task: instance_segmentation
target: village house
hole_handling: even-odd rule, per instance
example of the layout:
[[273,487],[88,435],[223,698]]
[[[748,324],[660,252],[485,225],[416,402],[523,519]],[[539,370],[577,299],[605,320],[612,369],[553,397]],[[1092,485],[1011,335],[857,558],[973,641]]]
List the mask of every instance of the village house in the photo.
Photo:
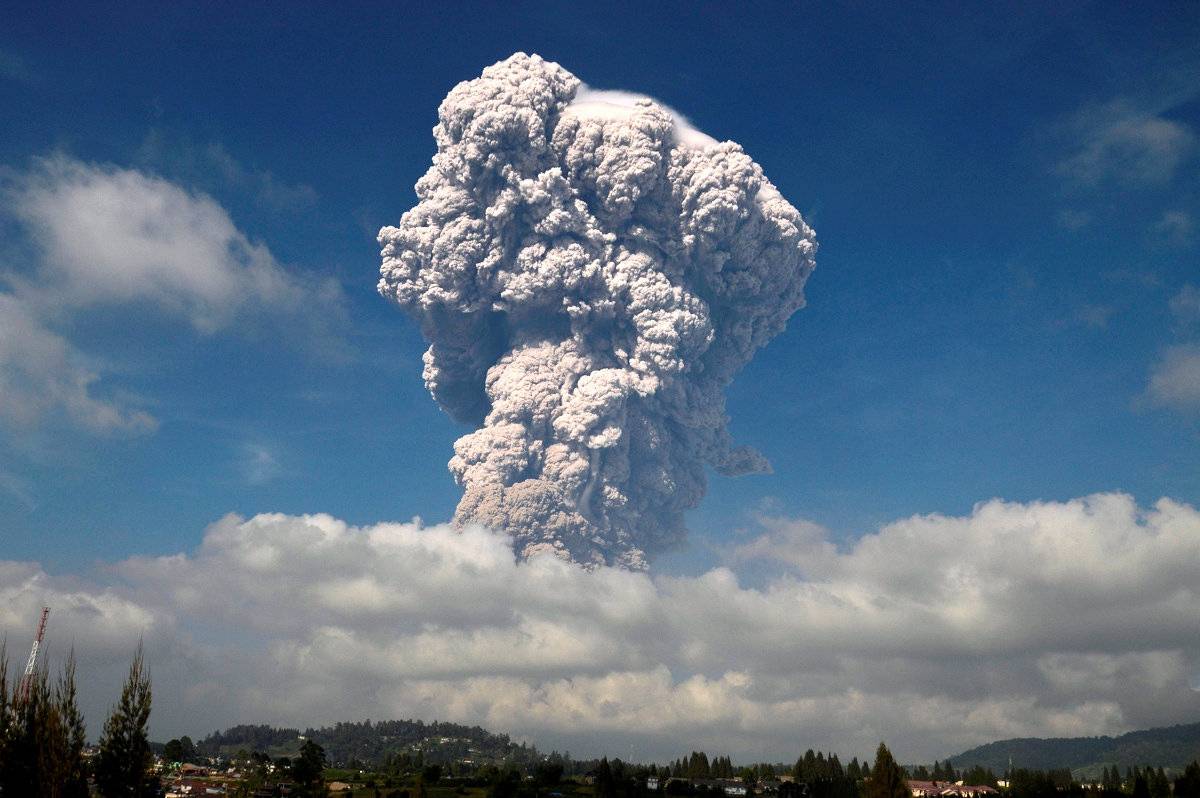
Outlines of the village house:
[[720,790],[727,796],[734,796],[741,798],[749,794],[748,786],[744,782],[734,779],[712,779],[694,778],[688,780],[693,787],[704,788],[713,792]]
[[960,782],[909,780],[908,784],[913,798],[986,798],[999,795],[998,790],[986,785],[966,785]]

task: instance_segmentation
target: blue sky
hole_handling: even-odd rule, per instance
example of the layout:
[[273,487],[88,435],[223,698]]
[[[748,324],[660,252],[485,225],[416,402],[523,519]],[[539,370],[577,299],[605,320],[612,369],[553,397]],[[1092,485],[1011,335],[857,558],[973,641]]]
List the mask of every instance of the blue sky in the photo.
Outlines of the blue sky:
[[[738,140],[814,225],[822,245],[806,308],[729,391],[734,434],[766,452],[776,468],[773,476],[713,481],[708,500],[689,517],[698,541],[721,534],[763,503],[853,536],[893,517],[926,512],[961,513],[985,498],[1060,499],[1111,489],[1195,501],[1200,493],[1195,410],[1144,402],[1150,371],[1166,349],[1187,340],[1168,302],[1198,276],[1193,225],[1198,203],[1194,140],[1163,156],[1096,143],[1110,114],[1194,128],[1199,109],[1195,43],[1200,16],[1183,4],[1130,9],[1099,5],[998,6],[963,16],[947,8],[765,7],[731,17],[718,6],[662,6],[656,11],[517,4],[513,9],[297,5],[100,9],[67,5],[17,9],[0,36],[4,56],[0,98],[11,113],[0,141],[0,161],[16,173],[51,155],[145,171],[217,199],[238,228],[294,271],[335,278],[346,294],[337,355],[287,343],[289,329],[199,335],[165,315],[112,307],[70,318],[71,342],[106,366],[95,392],[129,392],[153,407],[161,425],[154,435],[84,434],[53,414],[3,434],[6,492],[0,492],[0,523],[9,553],[59,567],[186,546],[223,513],[326,511],[356,521],[449,517],[458,493],[443,468],[458,431],[425,396],[419,377],[421,343],[411,324],[376,296],[376,228],[399,219],[433,150],[429,132],[440,97],[457,82],[516,50],[537,51],[596,85],[644,91],[682,110],[710,135]],[[21,275],[38,253],[11,218],[4,239],[4,271]]]
[[[690,514],[691,544],[659,561],[661,573],[694,574],[722,560],[721,549],[764,515],[811,520],[842,545],[894,520],[925,513],[964,515],[988,499],[1064,501],[1098,492],[1129,492],[1144,507],[1165,496],[1190,505],[1200,501],[1200,145],[1200,11],[1192,4],[797,5],[581,4],[126,4],[121,7],[43,3],[8,8],[0,32],[0,292],[26,303],[36,328],[65,346],[67,376],[91,373],[90,399],[154,418],[153,423],[82,423],[63,401],[17,374],[19,355],[4,349],[0,417],[0,555],[70,576],[123,559],[191,551],[226,513],[326,513],[354,524],[450,518],[459,493],[444,467],[462,430],[437,409],[420,380],[422,341],[414,324],[378,296],[378,231],[414,204],[413,184],[429,164],[437,105],[451,87],[519,49],[557,61],[594,87],[636,90],[667,102],[715,138],[737,140],[816,229],[820,248],[805,307],[728,390],[734,437],[763,451],[775,466],[772,475],[711,480],[708,498]],[[67,229],[30,204],[66,175],[139,177],[141,191],[174,197],[216,230],[291,292],[286,308],[265,296],[224,312],[225,294],[141,285],[109,292],[87,272],[54,265],[47,240],[91,251],[106,226]]]

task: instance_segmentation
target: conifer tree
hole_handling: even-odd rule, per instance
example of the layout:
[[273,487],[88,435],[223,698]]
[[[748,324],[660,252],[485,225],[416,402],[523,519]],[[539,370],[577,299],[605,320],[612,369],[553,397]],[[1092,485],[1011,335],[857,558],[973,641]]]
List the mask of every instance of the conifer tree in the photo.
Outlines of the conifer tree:
[[1135,769],[1132,788],[1132,794],[1133,798],[1150,798],[1150,794],[1149,785],[1146,776],[1142,773]]
[[1169,798],[1170,792],[1170,784],[1165,774],[1163,767],[1159,766],[1157,771],[1150,771],[1149,768],[1147,773],[1151,798]]
[[[326,766],[326,757],[324,749],[310,738],[303,745],[299,756],[293,763],[291,771],[299,790],[299,795],[320,798],[327,793],[324,786],[323,773]],[[441,768],[436,765],[424,767],[419,784],[420,788],[425,789],[427,783],[436,783],[440,775]]]
[[0,785],[3,781],[3,775],[6,771],[8,759],[9,736],[11,727],[10,704],[8,690],[6,641],[0,641]]
[[86,744],[86,726],[78,706],[75,679],[76,665],[75,654],[72,648],[56,689],[56,703],[62,731],[63,759],[61,770],[63,780],[61,798],[88,798],[88,788],[86,768],[83,758],[83,750]]
[[41,709],[46,693],[44,673],[37,672],[29,682],[19,679],[8,701],[9,726],[6,738],[3,766],[0,770],[0,792],[4,795],[40,796],[43,792],[40,776],[42,767],[47,764],[46,757],[42,756],[39,743],[45,742],[45,735],[41,732],[40,725],[46,719]]
[[1194,760],[1185,769],[1183,773],[1174,781],[1174,798],[1200,798],[1200,761]]
[[595,783],[595,793],[596,798],[615,798],[616,792],[616,788],[611,767],[606,757],[603,757],[596,770]]
[[30,680],[20,680],[10,693],[4,647],[0,643],[0,794],[30,796],[37,798],[87,798],[88,790],[82,755],[85,740],[82,719],[77,707],[74,680],[74,660],[73,653],[53,691],[44,670],[37,671]]
[[119,702],[104,724],[96,766],[96,784],[102,798],[149,798],[155,793],[150,775],[151,755],[148,738],[148,724],[151,708],[151,684],[140,643],[133,659]]
[[895,761],[891,753],[882,741],[877,750],[874,764],[871,770],[871,775],[866,785],[865,798],[911,798],[911,794],[902,768]]

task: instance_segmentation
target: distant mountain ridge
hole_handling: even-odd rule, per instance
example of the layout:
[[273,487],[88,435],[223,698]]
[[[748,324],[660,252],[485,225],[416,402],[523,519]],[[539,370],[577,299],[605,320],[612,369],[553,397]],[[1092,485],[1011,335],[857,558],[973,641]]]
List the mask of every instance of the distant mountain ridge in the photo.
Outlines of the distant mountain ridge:
[[988,743],[949,758],[957,769],[981,764],[999,774],[1007,768],[1011,758],[1013,767],[1033,769],[1070,768],[1075,775],[1090,778],[1098,775],[1103,767],[1116,764],[1124,771],[1126,767],[1147,765],[1179,771],[1193,760],[1200,758],[1200,723],[1135,731],[1114,737],[1048,738],[1017,738]]

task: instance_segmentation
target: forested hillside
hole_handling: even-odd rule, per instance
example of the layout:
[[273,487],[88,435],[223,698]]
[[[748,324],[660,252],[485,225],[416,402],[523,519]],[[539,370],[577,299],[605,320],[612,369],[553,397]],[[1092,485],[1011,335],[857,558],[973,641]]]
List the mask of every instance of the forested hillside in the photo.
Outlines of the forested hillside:
[[974,748],[949,758],[956,768],[980,765],[1001,774],[1011,764],[1017,768],[1040,769],[1069,768],[1077,775],[1096,776],[1104,766],[1118,765],[1122,770],[1135,765],[1161,766],[1173,770],[1180,770],[1188,763],[1200,757],[1200,723],[1136,731],[1115,737],[1061,738],[1020,738],[998,741]]
[[507,735],[492,733],[480,727],[433,721],[405,720],[373,722],[369,720],[361,722],[347,722],[319,728],[278,728],[265,725],[239,725],[222,732],[214,732],[199,742],[198,749],[206,755],[233,754],[240,750],[265,752],[274,756],[287,756],[299,750],[303,738],[312,739],[321,745],[332,762],[349,762],[354,759],[366,764],[382,763],[387,757],[405,754],[420,757],[425,763],[438,764],[470,759],[479,764],[495,761],[519,763],[533,760],[538,753],[532,747],[513,743]]

